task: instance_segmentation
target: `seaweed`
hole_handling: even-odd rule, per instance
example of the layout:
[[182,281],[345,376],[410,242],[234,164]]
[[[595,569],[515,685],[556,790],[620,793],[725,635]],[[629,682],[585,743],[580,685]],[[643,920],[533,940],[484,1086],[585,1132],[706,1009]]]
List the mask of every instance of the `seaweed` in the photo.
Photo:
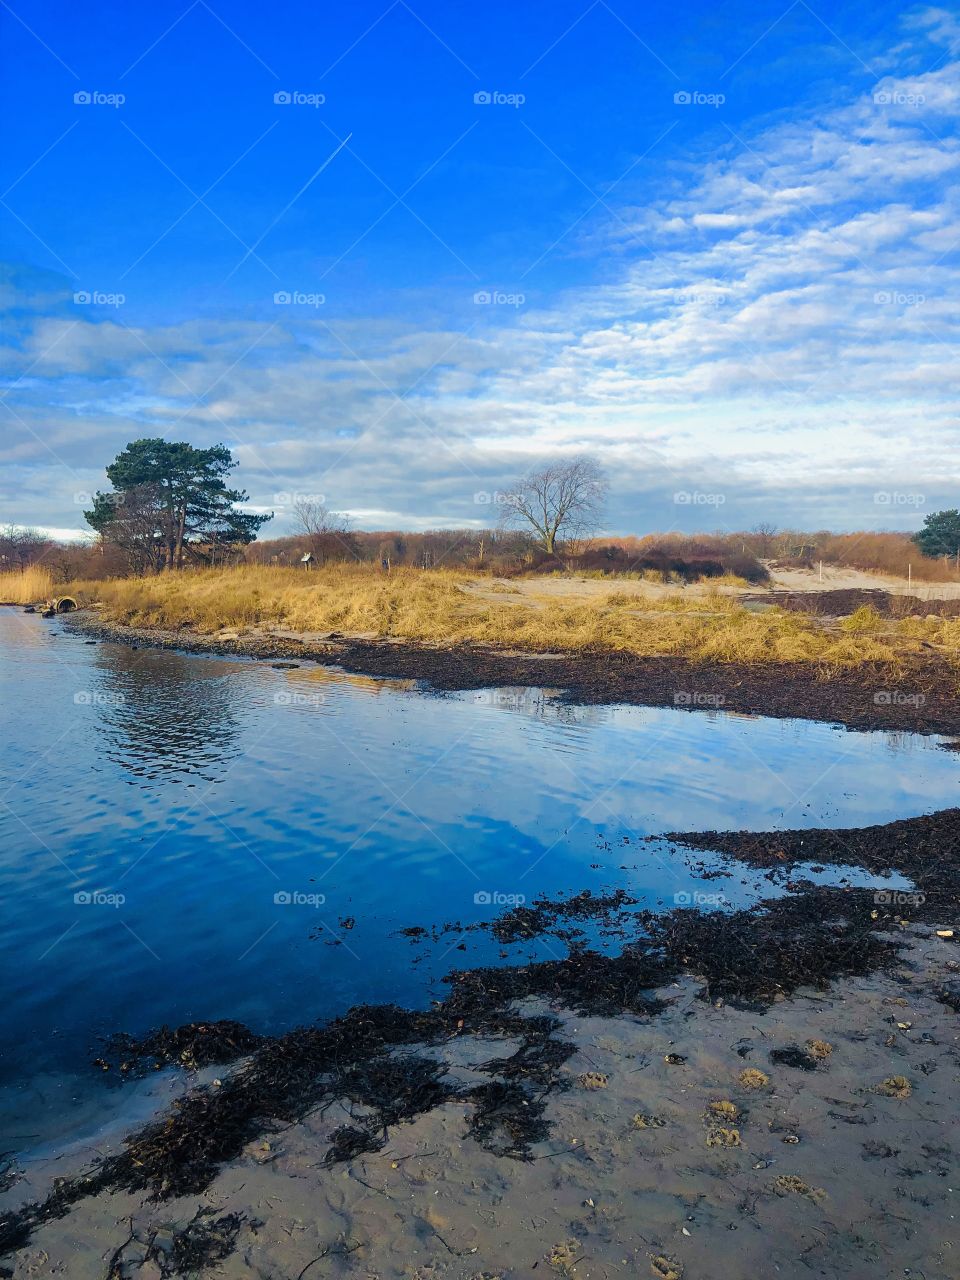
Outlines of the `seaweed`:
[[[124,1280],[128,1275],[140,1274],[145,1264],[152,1263],[156,1274],[167,1280],[187,1275],[195,1276],[207,1268],[226,1259],[234,1252],[238,1233],[246,1220],[243,1214],[229,1213],[215,1218],[216,1208],[201,1206],[186,1226],[171,1233],[151,1232],[144,1251],[142,1242],[131,1227],[131,1234],[114,1252],[108,1264],[106,1280]],[[123,1255],[132,1244],[139,1255],[128,1259]],[[251,1222],[250,1227],[254,1229],[261,1223]]]
[[560,1004],[581,1014],[612,1015],[626,1012],[649,1017],[663,1010],[665,1003],[651,995],[650,991],[673,980],[676,971],[655,949],[644,943],[627,945],[620,956],[613,957],[586,950],[578,950],[561,960],[537,962],[513,968],[482,968],[455,972],[444,980],[454,985],[453,1005],[470,1011],[491,1002],[496,1007],[512,1000],[539,997]]
[[173,1271],[169,1274],[198,1271],[226,1258],[234,1251],[237,1236],[244,1220],[243,1215],[232,1213],[216,1218],[209,1217],[215,1210],[208,1209],[199,1211],[197,1216],[181,1231],[174,1233],[172,1252]]
[[372,1153],[381,1149],[385,1144],[385,1139],[372,1132],[369,1128],[347,1125],[336,1128],[332,1135],[332,1143],[326,1154],[324,1162],[329,1165],[354,1159],[359,1155]]
[[412,1054],[394,1057],[380,1057],[359,1063],[338,1081],[337,1092],[351,1101],[372,1108],[377,1115],[381,1128],[409,1120],[458,1096],[456,1087],[439,1079],[446,1070],[444,1063]]
[[493,1081],[473,1087],[466,1096],[477,1104],[469,1123],[469,1132],[485,1149],[501,1156],[508,1156],[527,1161],[533,1160],[530,1145],[549,1137],[549,1126],[544,1116],[545,1098],[544,1094],[533,1096],[516,1081]]
[[[222,1020],[213,1022],[193,1022],[171,1029],[165,1025],[139,1038],[125,1033],[117,1033],[105,1040],[105,1052],[120,1059],[118,1071],[132,1077],[173,1064],[196,1070],[209,1065],[230,1063],[255,1050],[264,1039],[237,1021]],[[113,1065],[103,1059],[97,1059],[95,1064],[107,1071]]]
[[817,1060],[813,1055],[796,1046],[789,1046],[781,1049],[775,1049],[770,1052],[770,1059],[773,1063],[804,1071],[815,1071],[817,1067]]
[[862,828],[822,828],[759,832],[672,832],[660,838],[687,848],[725,854],[751,866],[771,868],[780,873],[806,863],[863,868],[879,876],[902,875],[913,883],[915,891],[888,890],[860,891],[860,902],[869,902],[866,922],[898,922],[905,917],[913,921],[948,922],[955,917],[960,900],[960,808],[950,808],[930,814]]
[[602,896],[585,890],[569,898],[552,900],[544,896],[534,900],[530,906],[522,905],[503,913],[493,921],[470,927],[486,928],[501,942],[510,943],[540,936],[552,930],[562,920],[608,919],[628,906],[636,904],[637,900],[620,888],[613,893]]
[[799,895],[762,903],[756,908],[729,913],[682,910],[648,918],[652,938],[661,945],[676,969],[684,969],[704,978],[703,999],[722,999],[739,1006],[761,1008],[805,985],[823,989],[838,977],[857,976],[893,966],[900,954],[896,943],[878,936],[872,919],[873,897],[870,891],[815,888]]

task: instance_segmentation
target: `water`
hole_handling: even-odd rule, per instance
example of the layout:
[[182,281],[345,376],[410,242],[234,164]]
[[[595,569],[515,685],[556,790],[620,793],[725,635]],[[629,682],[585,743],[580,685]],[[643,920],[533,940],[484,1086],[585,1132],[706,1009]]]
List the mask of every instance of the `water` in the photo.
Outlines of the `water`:
[[[675,894],[722,891],[732,906],[772,889],[756,875],[701,882],[685,856],[639,838],[667,830],[861,825],[929,812],[956,802],[960,759],[933,740],[881,733],[851,734],[829,725],[667,709],[568,706],[547,690],[503,690],[438,697],[407,683],[360,678],[308,665],[280,672],[265,664],[87,643],[66,626],[0,609],[0,886],[6,923],[0,937],[6,1013],[0,1057],[0,1150],[70,1136],[110,1107],[108,1087],[90,1066],[100,1034],[228,1016],[269,1032],[330,1015],[360,1001],[422,1002],[443,995],[442,974],[463,964],[498,961],[500,948],[482,933],[430,949],[428,958],[395,931],[407,925],[488,919],[504,898],[623,885],[652,905],[674,906]],[[522,953],[557,954],[557,944],[546,938]]]

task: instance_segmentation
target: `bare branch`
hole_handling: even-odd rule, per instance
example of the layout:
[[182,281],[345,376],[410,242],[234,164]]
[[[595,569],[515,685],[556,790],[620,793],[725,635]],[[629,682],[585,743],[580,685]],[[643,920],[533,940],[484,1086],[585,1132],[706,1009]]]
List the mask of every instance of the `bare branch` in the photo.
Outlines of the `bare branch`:
[[582,540],[595,532],[602,516],[608,485],[605,473],[593,458],[581,455],[573,458],[558,460],[527,474],[512,491],[501,497],[501,525],[505,527],[530,526],[547,555],[555,555],[559,544]]

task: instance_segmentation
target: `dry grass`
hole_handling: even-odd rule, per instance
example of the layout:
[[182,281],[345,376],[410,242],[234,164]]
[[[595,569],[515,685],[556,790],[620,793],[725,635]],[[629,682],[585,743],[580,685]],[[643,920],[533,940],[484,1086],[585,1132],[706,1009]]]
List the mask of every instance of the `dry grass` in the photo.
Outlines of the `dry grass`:
[[33,567],[20,572],[0,573],[0,603],[9,604],[32,604],[49,599],[53,594],[53,578],[49,571],[43,568]]
[[679,592],[652,603],[621,592],[589,601],[533,595],[503,603],[466,591],[471,575],[457,571],[402,568],[387,575],[368,565],[333,566],[310,573],[288,568],[254,566],[72,585],[71,591],[86,601],[101,600],[110,619],[134,625],[170,628],[190,627],[203,633],[270,625],[296,631],[389,637],[439,645],[473,643],[532,652],[563,651],[625,651],[643,656],[675,656],[723,662],[806,662],[848,667],[872,661],[897,666],[904,658],[921,653],[923,640],[956,652],[960,642],[960,620],[908,620],[895,624],[864,609],[832,631],[808,616],[776,610],[749,612],[733,597],[716,593],[694,598]]

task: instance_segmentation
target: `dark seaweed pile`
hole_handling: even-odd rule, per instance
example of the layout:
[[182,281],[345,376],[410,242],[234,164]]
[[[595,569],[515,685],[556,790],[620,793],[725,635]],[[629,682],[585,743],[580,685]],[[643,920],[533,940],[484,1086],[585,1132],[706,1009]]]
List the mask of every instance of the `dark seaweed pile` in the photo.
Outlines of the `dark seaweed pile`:
[[[528,1160],[530,1144],[544,1135],[542,1094],[560,1085],[559,1068],[575,1048],[554,1038],[557,1019],[520,1016],[469,995],[442,1003],[431,1011],[410,1011],[391,1006],[360,1006],[321,1028],[299,1028],[277,1038],[256,1037],[259,1046],[247,1057],[236,1034],[234,1059],[245,1059],[222,1081],[199,1087],[174,1102],[166,1115],[127,1139],[124,1151],[103,1160],[89,1173],[57,1180],[46,1199],[0,1217],[0,1254],[23,1246],[37,1225],[64,1216],[77,1201],[105,1190],[145,1191],[158,1200],[204,1191],[224,1163],[239,1157],[250,1141],[337,1099],[346,1098],[363,1112],[354,1124],[337,1130],[326,1159],[332,1163],[381,1146],[388,1126],[402,1123],[455,1097],[475,1103],[471,1134],[503,1154]],[[520,1054],[505,1060],[505,1093],[485,1084],[461,1089],[442,1079],[444,1064],[418,1054],[389,1055],[402,1046],[442,1043],[459,1034],[521,1039]],[[196,1028],[180,1029],[190,1043]],[[135,1060],[138,1041],[126,1043]],[[153,1035],[138,1043],[155,1046]]]
[[749,865],[786,871],[802,863],[861,867],[881,877],[895,872],[912,881],[916,891],[906,893],[881,890],[871,894],[870,905],[880,919],[902,919],[948,924],[956,917],[960,903],[960,809],[954,808],[927,815],[863,828],[793,830],[766,832],[734,832],[670,833],[663,838],[688,848],[728,854]]
[[[117,1033],[105,1042],[105,1052],[117,1059],[116,1068],[124,1075],[135,1076],[169,1065],[177,1065],[192,1069],[235,1061],[237,1057],[255,1050],[264,1039],[238,1022],[223,1020],[209,1023],[191,1023],[172,1029],[164,1026],[139,1039],[126,1033]],[[94,1064],[109,1071],[114,1064],[102,1057]]]
[[553,900],[543,897],[537,899],[529,906],[518,906],[504,913],[489,925],[490,931],[501,942],[510,943],[540,936],[547,932],[555,932],[559,921],[592,920],[610,920],[627,906],[635,904],[637,900],[621,889],[609,895],[598,895],[586,890],[567,899]]
[[886,619],[913,616],[960,617],[960,599],[924,599],[911,595],[896,595],[878,588],[843,588],[815,592],[771,591],[755,598],[773,603],[786,610],[810,614],[837,617],[848,616],[861,607],[869,607]]
[[761,1009],[802,987],[824,988],[837,978],[863,975],[895,964],[898,954],[897,945],[877,932],[890,924],[874,917],[873,891],[812,887],[800,894],[761,904],[761,909],[725,914],[721,912],[677,911],[649,918],[651,933],[669,955],[677,970],[686,970],[704,978],[703,998]]

